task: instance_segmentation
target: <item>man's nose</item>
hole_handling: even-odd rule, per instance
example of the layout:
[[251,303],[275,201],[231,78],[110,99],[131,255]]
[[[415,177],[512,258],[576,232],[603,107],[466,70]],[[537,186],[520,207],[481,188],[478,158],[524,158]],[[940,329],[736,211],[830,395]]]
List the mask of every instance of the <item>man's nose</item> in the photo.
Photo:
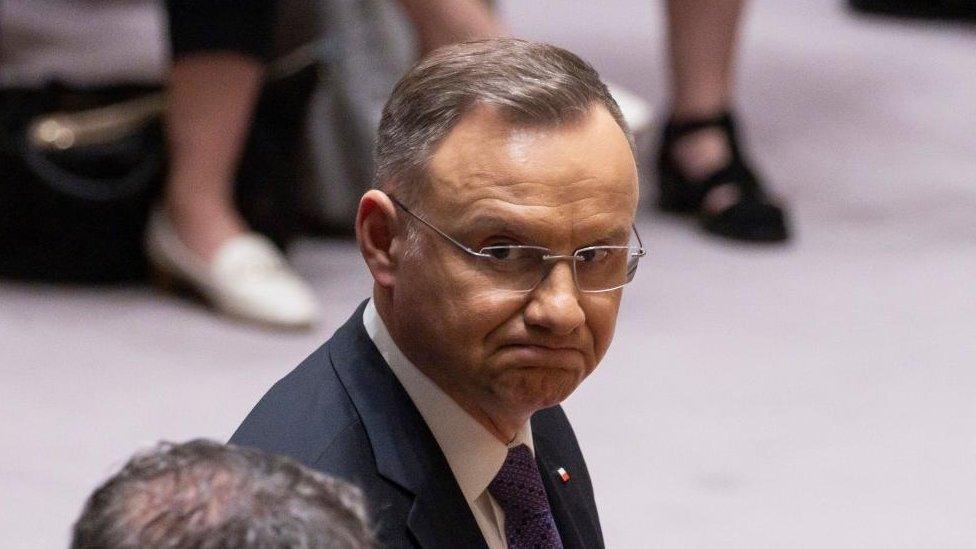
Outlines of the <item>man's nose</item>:
[[579,295],[574,279],[571,265],[565,262],[558,262],[533,291],[525,313],[526,323],[535,326],[539,327],[558,335],[569,335],[585,321],[585,314],[579,303]]

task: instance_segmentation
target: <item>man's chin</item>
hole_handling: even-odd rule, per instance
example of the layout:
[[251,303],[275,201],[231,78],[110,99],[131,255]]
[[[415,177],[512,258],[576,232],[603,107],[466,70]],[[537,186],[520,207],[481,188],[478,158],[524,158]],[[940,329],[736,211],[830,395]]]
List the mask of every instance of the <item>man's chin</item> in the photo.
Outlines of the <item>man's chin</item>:
[[507,372],[503,399],[511,405],[531,413],[539,410],[557,405],[567,398],[576,389],[583,377],[578,370],[563,368],[520,368],[516,370]]

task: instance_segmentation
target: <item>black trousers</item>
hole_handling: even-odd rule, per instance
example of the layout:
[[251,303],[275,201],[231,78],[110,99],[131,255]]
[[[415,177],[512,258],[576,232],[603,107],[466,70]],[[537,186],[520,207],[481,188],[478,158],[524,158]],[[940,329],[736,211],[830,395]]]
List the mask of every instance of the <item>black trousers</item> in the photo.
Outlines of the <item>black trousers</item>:
[[219,51],[229,51],[268,60],[271,51],[276,2],[272,0],[166,0],[173,59],[196,52]]

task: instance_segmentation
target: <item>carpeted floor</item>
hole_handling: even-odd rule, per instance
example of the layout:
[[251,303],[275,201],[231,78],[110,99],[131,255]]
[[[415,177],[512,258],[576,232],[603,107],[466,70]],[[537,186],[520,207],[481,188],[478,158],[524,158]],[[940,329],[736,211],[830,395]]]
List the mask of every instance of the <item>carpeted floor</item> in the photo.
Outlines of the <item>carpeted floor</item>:
[[[651,252],[625,295],[614,345],[600,368],[566,404],[590,465],[609,547],[971,547],[976,536],[976,290],[976,29],[854,18],[835,0],[755,1],[745,28],[739,78],[739,101],[751,147],[774,187],[793,206],[797,239],[787,248],[753,249],[707,241],[683,222],[645,212],[638,222]],[[145,288],[81,289],[2,283],[0,295],[0,547],[61,547],[86,494],[138,447],[160,439],[181,440],[200,436],[226,439],[263,391],[330,335],[371,288],[353,243],[309,240],[298,245],[293,258],[328,306],[327,320],[312,335],[272,334],[218,320],[196,305],[170,299]],[[592,60],[605,76],[660,104],[664,88],[660,5],[633,0],[509,2],[501,7],[516,32],[570,47]]]

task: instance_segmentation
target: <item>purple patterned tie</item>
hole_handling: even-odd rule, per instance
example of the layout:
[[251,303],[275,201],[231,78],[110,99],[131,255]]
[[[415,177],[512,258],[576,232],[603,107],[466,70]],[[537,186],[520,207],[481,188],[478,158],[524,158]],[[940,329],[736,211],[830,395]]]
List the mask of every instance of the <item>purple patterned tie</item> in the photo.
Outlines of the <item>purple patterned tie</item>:
[[503,509],[505,516],[505,531],[509,549],[562,549],[562,543],[549,504],[540,473],[531,451],[524,443],[509,450],[504,464],[488,487],[489,492]]

